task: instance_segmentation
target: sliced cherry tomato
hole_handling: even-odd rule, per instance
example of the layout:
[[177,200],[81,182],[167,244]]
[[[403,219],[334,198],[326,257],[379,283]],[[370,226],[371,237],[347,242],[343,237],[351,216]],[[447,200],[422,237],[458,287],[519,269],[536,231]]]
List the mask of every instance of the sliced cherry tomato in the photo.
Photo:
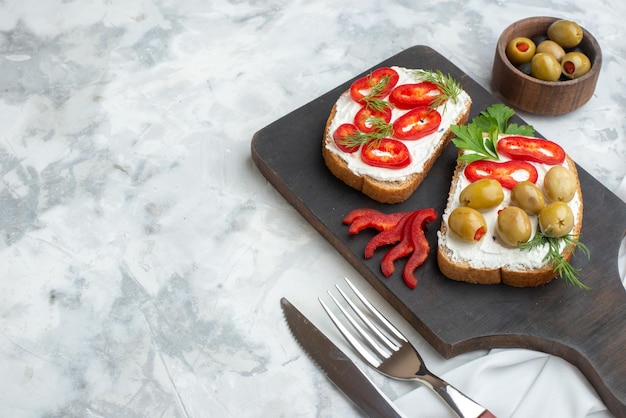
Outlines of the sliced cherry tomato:
[[488,160],[479,160],[470,163],[465,169],[464,173],[468,180],[472,182],[485,178],[491,178],[497,180],[504,188],[511,189],[517,184],[522,181],[528,181],[535,183],[538,177],[538,173],[535,167],[531,164],[527,162],[518,160],[514,160],[503,162],[499,162]]
[[403,168],[409,165],[411,161],[409,150],[402,142],[388,138],[383,138],[382,140],[362,146],[361,151],[362,160],[367,164],[372,166],[395,169]]
[[386,123],[390,122],[392,115],[392,111],[391,107],[387,107],[382,111],[374,110],[367,106],[363,106],[356,114],[354,118],[354,124],[360,131],[365,133],[372,132],[376,130],[376,126],[372,122],[371,118],[376,118],[382,120]]
[[368,75],[354,81],[350,88],[350,94],[353,100],[359,103],[363,97],[370,95],[373,88],[386,79],[386,84],[379,89],[377,93],[372,96],[379,98],[387,96],[397,83],[399,79],[399,74],[391,68],[387,67],[379,68]]
[[358,150],[360,145],[352,146],[346,146],[345,139],[354,133],[359,132],[355,125],[351,124],[342,124],[337,128],[333,134],[333,139],[337,147],[342,151],[348,153],[352,153]]
[[393,124],[394,136],[399,139],[408,140],[412,140],[419,139],[436,131],[440,126],[442,118],[438,111],[427,107],[418,107],[399,117]]
[[436,84],[429,82],[422,82],[414,84],[405,84],[395,87],[391,92],[388,100],[398,108],[401,109],[411,109],[420,106],[430,107],[437,97],[443,94]]
[[562,164],[565,159],[565,152],[562,147],[554,142],[544,139],[519,136],[509,136],[499,139],[497,149],[499,153],[513,159],[531,161],[552,165]]

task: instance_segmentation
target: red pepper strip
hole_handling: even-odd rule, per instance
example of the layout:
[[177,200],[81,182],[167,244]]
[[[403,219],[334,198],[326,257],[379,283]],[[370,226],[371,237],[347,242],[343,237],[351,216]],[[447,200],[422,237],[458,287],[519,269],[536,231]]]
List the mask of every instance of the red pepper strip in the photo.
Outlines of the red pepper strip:
[[413,252],[406,263],[403,272],[403,279],[406,285],[412,289],[417,285],[418,281],[414,274],[415,270],[425,262],[428,256],[430,249],[429,244],[425,236],[424,229],[427,222],[433,222],[437,217],[437,213],[431,208],[423,210],[413,218],[411,229],[411,235],[412,245],[414,249]]
[[344,217],[343,222],[344,224],[348,225],[350,224],[356,219],[363,216],[375,214],[382,214],[382,213],[376,210],[368,208],[358,208],[360,209],[355,209],[350,212]]
[[411,217],[412,212],[407,213],[405,212],[403,217],[399,221],[393,228],[383,231],[373,237],[366,246],[364,254],[365,259],[371,258],[379,247],[396,243],[401,240],[405,224]]
[[385,277],[389,277],[395,270],[394,262],[399,259],[408,256],[413,250],[412,241],[410,237],[413,220],[420,211],[416,211],[405,217],[406,221],[403,226],[402,233],[402,237],[399,243],[398,243],[386,253],[381,262],[381,271]]
[[385,231],[394,228],[402,218],[404,218],[407,212],[396,212],[398,213],[386,214],[381,213],[378,215],[368,215],[357,218],[350,226],[349,231],[350,234],[356,234],[364,229],[373,228],[379,231]]

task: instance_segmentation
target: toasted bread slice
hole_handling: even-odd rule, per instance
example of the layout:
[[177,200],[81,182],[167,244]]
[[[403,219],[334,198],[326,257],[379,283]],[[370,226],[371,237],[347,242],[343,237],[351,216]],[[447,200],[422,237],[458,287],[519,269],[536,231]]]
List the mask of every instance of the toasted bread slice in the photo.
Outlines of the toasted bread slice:
[[[535,287],[548,283],[556,277],[553,267],[544,257],[548,251],[546,246],[529,251],[508,247],[501,243],[495,235],[494,214],[491,215],[491,222],[487,219],[488,234],[483,237],[484,245],[463,242],[448,229],[447,220],[453,209],[459,206],[458,195],[468,182],[463,173],[467,163],[458,160],[452,179],[447,205],[442,218],[442,223],[438,236],[437,262],[441,271],[446,277],[454,280],[477,284],[495,284],[500,283],[517,287]],[[574,226],[570,234],[578,237],[582,226],[583,210],[582,194],[575,162],[567,155],[564,164],[574,173],[577,179],[575,196],[570,203],[574,216]],[[572,256],[571,251],[564,247],[561,253],[568,262]],[[510,192],[505,192],[505,199],[499,208],[509,205],[510,201]],[[544,181],[541,173],[537,183],[538,187]],[[538,228],[534,219],[534,229]]]
[[[455,124],[463,124],[467,122],[471,106],[471,98],[463,91],[458,99],[458,103],[448,103],[439,107],[438,111],[442,114],[442,123],[437,131],[422,139],[401,141],[409,148],[413,161],[410,166],[400,170],[368,166],[360,159],[359,152],[349,154],[342,151],[336,146],[332,136],[335,128],[342,123],[351,123],[357,108],[346,110],[351,101],[350,92],[346,91],[342,94],[333,107],[327,120],[322,145],[322,152],[325,163],[332,174],[349,186],[362,192],[378,202],[392,204],[404,201],[412,195],[424,179],[443,150],[450,142],[453,135],[448,126]],[[394,109],[394,113],[391,123],[406,111]],[[401,77],[400,85],[411,81]],[[393,67],[400,72],[409,70]]]

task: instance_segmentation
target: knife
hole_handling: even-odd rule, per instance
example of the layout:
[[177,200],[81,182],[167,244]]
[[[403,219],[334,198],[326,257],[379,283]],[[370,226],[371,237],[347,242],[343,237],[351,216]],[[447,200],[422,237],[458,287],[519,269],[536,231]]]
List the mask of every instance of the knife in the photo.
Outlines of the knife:
[[328,377],[345,395],[349,397],[356,406],[369,417],[402,417],[400,412],[385,395],[359,368],[353,361],[349,358],[293,305],[284,297],[281,300],[281,306],[290,331],[304,350],[325,373]]

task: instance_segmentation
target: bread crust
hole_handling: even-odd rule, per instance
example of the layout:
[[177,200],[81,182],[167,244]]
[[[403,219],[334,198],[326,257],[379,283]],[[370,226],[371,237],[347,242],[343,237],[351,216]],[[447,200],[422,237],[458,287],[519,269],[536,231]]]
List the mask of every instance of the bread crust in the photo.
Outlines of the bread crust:
[[[360,191],[371,198],[381,203],[391,204],[403,202],[411,196],[419,186],[445,148],[450,142],[453,136],[452,131],[448,128],[435,148],[430,157],[425,163],[422,171],[414,174],[403,181],[382,181],[367,175],[356,174],[349,168],[347,162],[336,153],[330,150],[327,146],[333,140],[330,126],[336,114],[336,103],[332,108],[326,124],[322,146],[322,153],[326,165],[333,175],[349,186]],[[462,112],[453,124],[460,125],[467,123],[472,103],[469,99],[464,112]]]
[[[439,240],[437,251],[437,260],[440,271],[450,279],[475,284],[504,284],[516,287],[535,287],[543,285],[553,280],[557,276],[552,267],[547,261],[542,268],[518,270],[504,264],[498,268],[478,268],[470,266],[468,262],[459,262],[451,258],[452,251]],[[581,186],[575,163],[570,157],[566,156],[568,167],[575,175],[577,182],[577,193],[582,198],[578,213],[577,222],[570,233],[575,236],[579,235],[582,227],[583,209]],[[465,162],[458,161],[452,180],[447,204],[446,213],[455,204],[451,200],[459,181],[459,177],[466,166]],[[565,260],[569,261],[573,253],[565,247],[562,253]],[[448,233],[446,223],[442,222],[440,234],[444,235]]]

